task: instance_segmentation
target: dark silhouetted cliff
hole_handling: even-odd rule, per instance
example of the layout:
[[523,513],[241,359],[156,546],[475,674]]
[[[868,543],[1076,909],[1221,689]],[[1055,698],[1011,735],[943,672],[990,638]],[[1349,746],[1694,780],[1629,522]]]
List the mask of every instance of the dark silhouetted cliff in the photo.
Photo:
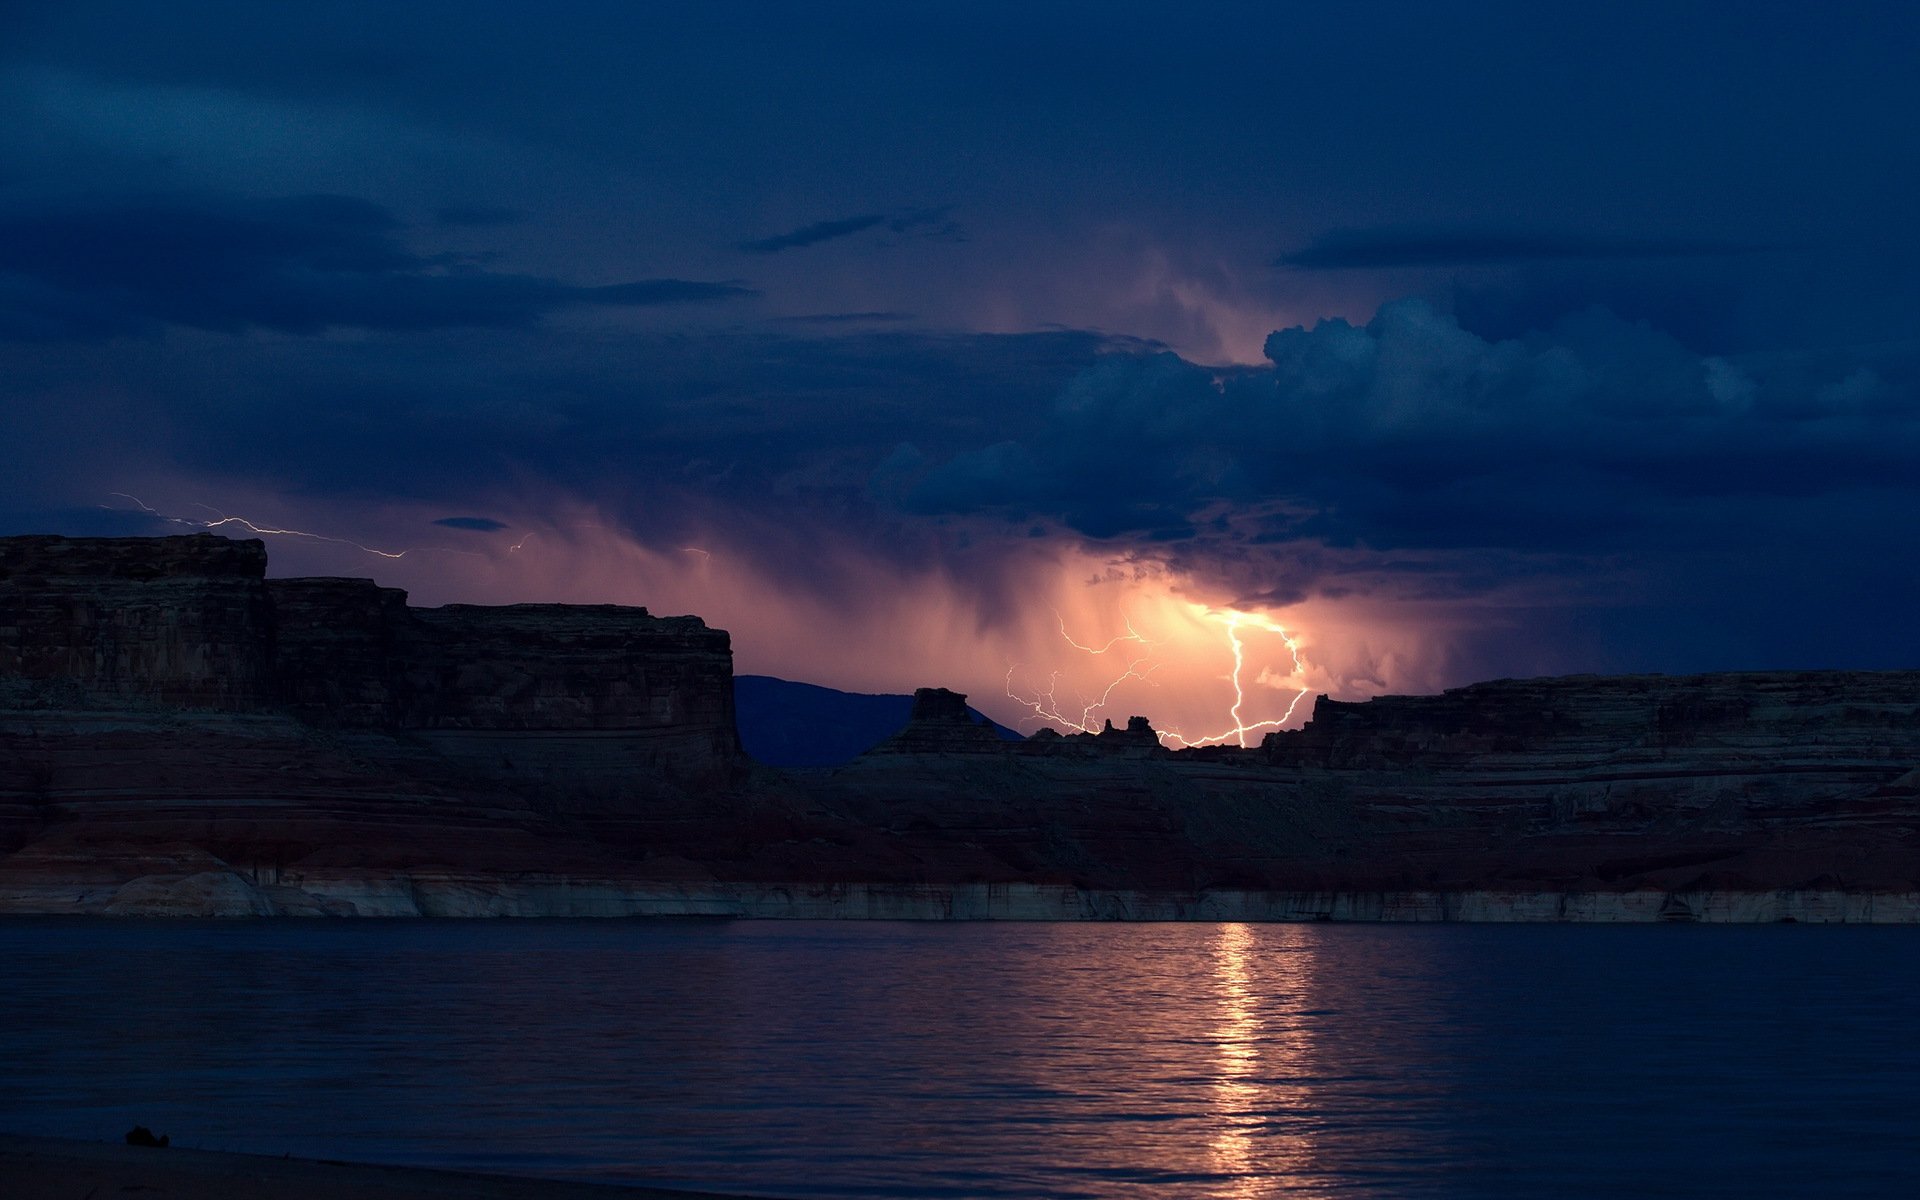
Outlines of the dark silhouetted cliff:
[[946,689],[922,688],[900,730],[838,769],[789,774],[753,766],[739,750],[728,637],[697,620],[611,606],[408,607],[404,593],[351,579],[266,579],[263,545],[205,536],[152,539],[0,538],[0,912],[583,914],[700,912],[750,915],[1498,919],[1920,920],[1920,672],[1798,672],[1496,681],[1429,696],[1318,703],[1306,729],[1269,736],[1259,749],[1166,750],[1143,717],[1096,734],[1005,740]]

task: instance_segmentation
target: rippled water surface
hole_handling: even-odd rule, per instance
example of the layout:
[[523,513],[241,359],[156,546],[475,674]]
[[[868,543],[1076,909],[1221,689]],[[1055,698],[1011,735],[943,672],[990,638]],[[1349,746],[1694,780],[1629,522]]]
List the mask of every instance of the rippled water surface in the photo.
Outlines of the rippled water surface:
[[135,923],[0,921],[0,1130],[112,1139],[139,1121],[192,1146],[733,1190],[771,1196],[1912,1196],[1920,1183],[1920,929],[1809,928],[550,922]]

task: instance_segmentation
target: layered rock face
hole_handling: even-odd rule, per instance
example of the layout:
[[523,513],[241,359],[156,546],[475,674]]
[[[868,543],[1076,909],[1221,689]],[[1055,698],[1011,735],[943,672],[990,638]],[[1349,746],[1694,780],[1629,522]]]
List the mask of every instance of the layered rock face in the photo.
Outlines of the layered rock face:
[[721,788],[729,782],[740,755],[734,721],[731,658],[727,635],[692,617],[652,618],[643,609],[548,604],[485,608],[463,605],[413,611],[418,624],[408,665],[401,726],[454,760],[573,783],[561,793],[582,797],[587,791],[616,804],[630,779],[660,771],[685,784]]
[[267,560],[263,543],[200,535],[151,539],[32,537],[0,538],[0,683],[20,693],[57,691],[78,698],[134,700],[170,706],[249,710],[268,702],[272,693],[270,617],[263,581]]
[[1434,696],[1390,696],[1353,704],[1319,698],[1309,724],[1301,731],[1267,735],[1261,750],[1270,765],[1338,773],[1385,802],[1448,806],[1462,816],[1564,833],[1635,828],[1660,821],[1716,820],[1726,827],[1799,818],[1847,825],[1862,832],[1885,819],[1895,830],[1914,816],[1887,802],[1900,776],[1920,762],[1920,672],[1835,671],[1671,676],[1573,677],[1480,683]]
[[552,826],[559,814],[613,823],[684,820],[695,796],[726,787],[742,768],[733,721],[729,638],[694,618],[657,618],[636,607],[539,605],[410,609],[402,592],[357,579],[266,580],[263,543],[201,536],[152,539],[0,538],[0,854],[36,842],[27,860],[56,873],[99,858],[102,845],[135,859],[171,846],[270,874],[319,852],[341,860],[487,863],[504,870],[581,857],[578,836]]
[[396,730],[479,773],[541,780],[558,806],[607,810],[660,773],[688,786],[724,786],[739,765],[728,636],[693,617],[655,618],[639,607],[540,604],[408,608],[403,593],[364,581],[319,578],[268,582],[275,620],[274,672],[279,695],[295,715],[319,727]]
[[1776,757],[1785,750],[1799,759],[1840,764],[1850,759],[1881,762],[1888,751],[1911,752],[1920,746],[1920,671],[1799,671],[1680,676],[1577,676],[1478,683],[1431,696],[1388,696],[1354,704],[1318,697],[1310,722],[1299,731],[1268,734],[1262,746],[1271,763],[1325,767],[1451,766],[1503,755],[1546,757],[1585,764],[1610,754],[1662,760],[1696,754],[1714,757]]
[[[1542,896],[1640,891],[1743,894],[1813,891],[1902,895],[1920,892],[1920,671],[1748,673],[1685,677],[1572,677],[1482,683],[1440,695],[1341,703],[1322,698],[1305,730],[1271,735],[1260,749],[1161,750],[1143,721],[1095,735],[1043,736],[1004,749],[941,747],[929,722],[839,773],[820,795],[918,851],[937,842],[965,881],[1071,881],[1087,888],[1192,892],[1223,888],[1354,895],[1503,893]],[[1528,899],[1514,911],[1557,912],[1554,904]]]
[[276,695],[298,718],[321,727],[375,728],[400,726],[412,617],[404,590],[376,586],[370,579],[302,578],[270,581],[267,586],[275,618],[273,657]]
[[1429,696],[1319,703],[1305,730],[1270,736],[1259,749],[1166,750],[1144,717],[1096,733],[1002,741],[946,689],[921,689],[902,732],[845,767],[790,775],[744,766],[734,732],[729,641],[697,620],[610,606],[408,607],[404,593],[357,579],[265,579],[262,545],[201,536],[163,539],[0,539],[0,911],[537,914],[724,912],[758,915],[1210,916],[1215,918],[1546,919],[1920,919],[1920,672],[1810,672],[1496,681]]
[[504,769],[512,745],[534,760],[554,759],[542,740],[597,741],[607,746],[608,767],[653,765],[682,780],[724,780],[737,761],[728,636],[691,617],[655,618],[639,607],[550,605],[407,607],[405,592],[354,579],[265,580],[264,544],[200,535],[157,539],[0,538],[0,677],[15,689],[94,708],[120,701],[231,713],[284,712],[316,727],[409,733],[480,769]]

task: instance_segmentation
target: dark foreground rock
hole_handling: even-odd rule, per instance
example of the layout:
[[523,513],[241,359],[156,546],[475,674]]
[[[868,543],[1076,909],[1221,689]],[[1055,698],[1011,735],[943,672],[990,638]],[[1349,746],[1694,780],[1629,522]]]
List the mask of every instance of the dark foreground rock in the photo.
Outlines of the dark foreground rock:
[[1308,726],[1250,749],[1164,750],[1143,717],[1098,734],[1005,741],[945,689],[922,689],[898,734],[840,769],[789,774],[752,766],[738,750],[727,636],[693,619],[609,606],[407,607],[403,593],[358,580],[267,580],[261,544],[204,537],[154,539],[0,539],[0,911],[173,915],[612,915],[658,913],[999,918],[1920,920],[1920,672],[1797,672],[1495,681],[1430,696],[1318,703]]
[[0,1135],[0,1176],[8,1200],[71,1200],[76,1197],[140,1196],[148,1200],[369,1200],[700,1200],[726,1200],[712,1193],[556,1181],[179,1148],[158,1155],[147,1149],[65,1139]]

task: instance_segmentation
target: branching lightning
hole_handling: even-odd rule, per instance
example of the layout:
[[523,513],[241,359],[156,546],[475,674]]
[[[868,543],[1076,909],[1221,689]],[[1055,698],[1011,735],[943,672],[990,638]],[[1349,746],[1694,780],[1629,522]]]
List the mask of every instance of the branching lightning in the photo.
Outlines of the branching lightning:
[[1026,696],[1014,690],[1014,676],[1019,668],[1017,664],[1009,665],[1006,680],[1006,695],[1031,710],[1032,718],[1040,722],[1067,726],[1077,732],[1098,733],[1100,728],[1094,723],[1101,719],[1114,691],[1130,678],[1151,682],[1150,677],[1159,664],[1148,665],[1144,671],[1140,669],[1149,656],[1144,655],[1130,662],[1122,673],[1107,683],[1097,699],[1082,703],[1077,717],[1069,714],[1058,695],[1060,671],[1051,672],[1046,688]]
[[204,528],[213,529],[229,525],[237,525],[254,533],[269,536],[290,536],[345,545],[366,553],[389,559],[402,559],[409,551],[390,552],[366,546],[347,539],[294,529],[262,527],[243,517],[229,516],[207,504],[195,505],[215,514],[215,519],[201,523]]
[[1294,668],[1290,678],[1301,679],[1305,669],[1297,639],[1278,623],[1266,618],[1231,609],[1222,613],[1207,609],[1206,616],[1222,624],[1233,655],[1233,667],[1229,677],[1235,697],[1228,714],[1234,725],[1222,733],[1189,739],[1177,731],[1163,731],[1161,736],[1181,748],[1224,744],[1231,739],[1245,749],[1248,734],[1280,729],[1293,717],[1299,703],[1309,692],[1311,688],[1300,688],[1279,718],[1247,723],[1241,713],[1246,700],[1243,681],[1245,654],[1239,631],[1243,624],[1277,635],[1288,650]]
[[1061,636],[1070,646],[1092,655],[1103,655],[1121,642],[1136,642],[1151,648],[1152,644],[1135,630],[1130,620],[1123,615],[1122,619],[1127,632],[1110,640],[1103,645],[1097,648],[1078,642],[1068,633],[1064,616],[1056,608],[1054,611]]
[[[1174,749],[1234,745],[1245,748],[1256,735],[1288,726],[1310,689],[1302,685],[1308,669],[1298,637],[1270,616],[1229,607],[1212,607],[1163,596],[1147,601],[1148,612],[1119,613],[1122,632],[1104,640],[1076,638],[1064,613],[1053,609],[1057,636],[1074,654],[1088,661],[1098,673],[1087,688],[1086,671],[1051,670],[1042,686],[1022,687],[1023,664],[1009,661],[1004,682],[1005,696],[1025,711],[1022,723],[1047,724],[1069,732],[1098,734],[1128,683],[1137,682],[1159,689],[1178,690],[1187,701],[1187,680],[1219,651],[1216,637],[1223,639],[1232,666],[1214,679],[1232,689],[1221,728],[1193,737],[1174,725],[1157,731],[1162,743]],[[338,545],[388,561],[419,554],[448,553],[488,557],[475,551],[433,546],[386,550],[327,533],[263,523],[202,504],[207,516],[192,518],[165,513],[130,493],[108,493],[163,523],[198,530],[240,529],[265,537],[288,537]],[[1248,693],[1248,633],[1273,635],[1285,646],[1292,665],[1284,683],[1297,689],[1278,716],[1249,720],[1249,709],[1264,706]],[[679,553],[697,557],[704,568],[715,555],[701,546],[678,546]],[[546,535],[527,532],[504,550],[517,553]],[[1254,681],[1265,686],[1270,678],[1262,671]]]
[[1145,647],[1145,652],[1133,658],[1122,672],[1105,685],[1097,699],[1081,702],[1079,716],[1070,715],[1070,706],[1065,706],[1058,696],[1060,671],[1051,672],[1047,686],[1028,695],[1015,691],[1014,677],[1019,668],[1018,664],[1009,664],[1005,686],[1007,697],[1031,710],[1031,720],[1065,726],[1079,732],[1098,733],[1095,721],[1101,719],[1115,689],[1129,679],[1148,680],[1158,663],[1140,669],[1152,656],[1154,645],[1136,631],[1129,619],[1122,617],[1127,632],[1097,647],[1079,642],[1068,632],[1064,616],[1056,608],[1054,612],[1061,637],[1072,647],[1094,657],[1104,655],[1122,643],[1135,643]]
[[[1194,618],[1220,627],[1232,657],[1232,668],[1225,677],[1234,695],[1226,715],[1232,726],[1219,733],[1190,738],[1175,728],[1158,731],[1164,743],[1177,749],[1221,745],[1232,742],[1245,749],[1249,735],[1283,728],[1293,717],[1300,702],[1311,689],[1299,689],[1279,717],[1248,722],[1243,712],[1247,703],[1245,680],[1246,654],[1242,628],[1275,634],[1286,647],[1292,663],[1291,679],[1302,679],[1305,669],[1298,639],[1281,624],[1266,617],[1234,609],[1216,609],[1195,605]],[[1029,710],[1031,720],[1085,733],[1098,733],[1115,690],[1128,680],[1149,681],[1163,663],[1152,661],[1163,642],[1152,641],[1138,631],[1131,619],[1123,617],[1126,632],[1099,645],[1082,642],[1073,637],[1056,609],[1060,636],[1071,647],[1091,657],[1103,656],[1121,644],[1132,643],[1145,648],[1103,686],[1097,698],[1080,704],[1077,712],[1059,697],[1061,671],[1051,672],[1046,687],[1023,693],[1015,687],[1018,664],[1009,664],[1005,685],[1006,696]]]

